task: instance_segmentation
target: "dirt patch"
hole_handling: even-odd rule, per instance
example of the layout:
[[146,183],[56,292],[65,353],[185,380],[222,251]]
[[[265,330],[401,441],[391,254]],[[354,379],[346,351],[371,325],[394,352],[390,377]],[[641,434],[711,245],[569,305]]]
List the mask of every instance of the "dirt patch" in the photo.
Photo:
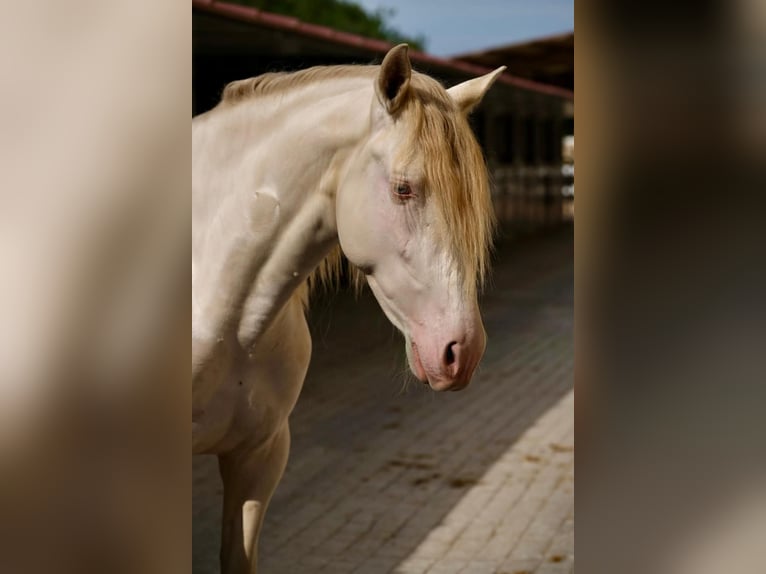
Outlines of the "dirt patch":
[[420,477],[412,481],[412,486],[421,486],[426,484],[441,477],[440,473],[434,473],[433,475]]
[[478,480],[474,478],[470,477],[458,477],[451,479],[448,483],[451,488],[459,489],[463,488],[477,484]]

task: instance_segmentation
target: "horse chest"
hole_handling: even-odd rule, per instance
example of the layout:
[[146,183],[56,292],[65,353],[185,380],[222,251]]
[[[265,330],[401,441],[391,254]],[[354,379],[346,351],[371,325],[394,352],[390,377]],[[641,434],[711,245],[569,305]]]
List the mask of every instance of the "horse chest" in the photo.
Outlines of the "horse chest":
[[212,453],[225,452],[245,442],[257,443],[269,437],[285,423],[296,402],[301,389],[310,358],[311,348],[311,339],[300,302],[291,300],[249,356],[240,349],[236,351],[221,384],[203,412],[193,413],[193,445],[195,453]]

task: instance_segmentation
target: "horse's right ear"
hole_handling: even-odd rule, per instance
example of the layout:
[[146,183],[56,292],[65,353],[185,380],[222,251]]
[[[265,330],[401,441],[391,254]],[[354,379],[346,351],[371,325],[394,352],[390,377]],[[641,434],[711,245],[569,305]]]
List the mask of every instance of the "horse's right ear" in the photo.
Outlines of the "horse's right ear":
[[380,67],[379,73],[375,83],[375,88],[378,99],[389,114],[394,114],[406,99],[411,76],[411,66],[408,54],[408,44],[399,44],[391,49],[386,55]]

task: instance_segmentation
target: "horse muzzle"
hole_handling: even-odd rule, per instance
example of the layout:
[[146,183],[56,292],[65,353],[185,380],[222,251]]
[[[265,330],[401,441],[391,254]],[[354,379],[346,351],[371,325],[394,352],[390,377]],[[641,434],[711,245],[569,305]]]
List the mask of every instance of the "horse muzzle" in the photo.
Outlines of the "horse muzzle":
[[452,337],[446,337],[436,334],[429,337],[414,334],[409,344],[408,355],[411,369],[417,378],[431,387],[434,391],[461,390],[469,384],[475,370],[483,356],[486,345],[486,334],[480,322],[477,327],[469,331],[452,333]]

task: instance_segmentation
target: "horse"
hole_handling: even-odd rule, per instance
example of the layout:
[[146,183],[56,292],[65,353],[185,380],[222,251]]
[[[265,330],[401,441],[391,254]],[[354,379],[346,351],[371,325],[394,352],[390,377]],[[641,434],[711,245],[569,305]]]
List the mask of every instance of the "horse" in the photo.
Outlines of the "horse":
[[484,353],[487,340],[476,299],[488,266],[494,222],[486,165],[467,118],[505,67],[447,89],[431,77],[412,70],[406,43],[393,47],[378,66],[319,66],[291,73],[270,73],[228,84],[217,107],[192,119],[192,394],[193,454],[217,454],[224,489],[220,570],[227,574],[256,572],[258,538],[269,501],[285,469],[290,441],[288,419],[301,390],[311,356],[311,339],[305,315],[311,288],[333,282],[341,272],[341,254],[347,258],[354,279],[368,284],[388,319],[404,336],[408,363],[415,376],[436,391],[464,389]]

